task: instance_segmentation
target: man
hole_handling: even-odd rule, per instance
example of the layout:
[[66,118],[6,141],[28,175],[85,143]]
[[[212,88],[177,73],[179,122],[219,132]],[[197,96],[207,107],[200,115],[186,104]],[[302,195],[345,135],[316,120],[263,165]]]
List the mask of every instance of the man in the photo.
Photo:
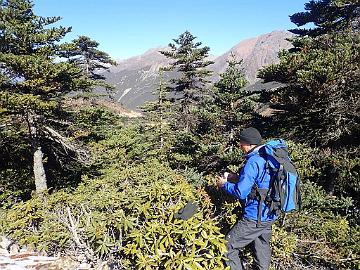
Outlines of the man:
[[[269,268],[271,257],[270,242],[272,231],[272,225],[276,217],[275,213],[270,213],[268,208],[264,202],[259,209],[259,201],[254,195],[252,190],[255,185],[260,189],[269,188],[271,175],[266,168],[266,162],[264,158],[260,156],[258,151],[261,146],[261,136],[258,130],[252,127],[248,127],[240,132],[239,136],[240,147],[245,153],[246,162],[240,173],[240,176],[230,173],[225,173],[224,176],[217,179],[217,183],[224,191],[240,200],[244,201],[243,217],[238,221],[226,236],[228,252],[226,256],[228,259],[227,264],[231,270],[239,270],[243,269],[239,256],[240,249],[250,244],[254,253],[254,257],[255,269],[264,270]],[[235,183],[227,182],[229,180],[239,180]],[[261,213],[258,215],[260,209]]]

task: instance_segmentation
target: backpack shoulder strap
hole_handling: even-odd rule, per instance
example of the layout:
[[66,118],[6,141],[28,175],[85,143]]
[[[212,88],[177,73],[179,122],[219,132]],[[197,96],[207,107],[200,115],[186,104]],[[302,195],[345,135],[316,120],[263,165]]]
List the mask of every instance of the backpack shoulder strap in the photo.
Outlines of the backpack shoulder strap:
[[[258,204],[257,225],[255,226],[260,226],[261,224],[261,219],[263,208],[263,203],[266,202],[269,195],[269,193],[271,186],[271,178],[270,181],[269,188],[259,188],[258,184],[256,182],[253,186],[250,193],[249,197],[252,199],[256,199],[258,202]],[[257,154],[265,160],[265,172],[263,177],[265,177],[266,173],[270,173],[270,168],[267,157],[265,148],[265,144],[263,146],[259,148]]]

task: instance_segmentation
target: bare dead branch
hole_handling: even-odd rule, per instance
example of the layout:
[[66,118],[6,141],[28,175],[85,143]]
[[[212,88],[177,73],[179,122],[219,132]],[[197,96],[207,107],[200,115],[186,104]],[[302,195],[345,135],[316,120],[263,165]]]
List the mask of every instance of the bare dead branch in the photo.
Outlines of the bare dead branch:
[[80,162],[84,164],[88,164],[90,161],[90,154],[86,150],[75,144],[69,141],[69,139],[63,136],[58,132],[52,128],[48,126],[45,126],[45,129],[48,133],[51,139],[59,143],[68,154],[68,151],[75,153],[76,157]]
[[78,231],[77,224],[74,223],[74,220],[69,207],[66,208],[66,209],[68,217],[68,221],[71,223],[66,223],[66,225],[72,234],[73,235],[73,239],[76,244],[79,248],[84,249],[85,253],[84,254],[88,260],[93,261],[94,259],[94,252],[89,246],[82,242],[78,234]]

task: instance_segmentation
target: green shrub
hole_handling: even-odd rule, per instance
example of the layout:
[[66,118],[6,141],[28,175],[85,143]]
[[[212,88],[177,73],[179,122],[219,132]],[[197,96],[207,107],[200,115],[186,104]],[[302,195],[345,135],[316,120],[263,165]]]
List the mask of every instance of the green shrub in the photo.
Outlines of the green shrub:
[[[134,129],[120,129],[118,134],[113,134],[106,140],[93,145],[96,156],[96,163],[102,174],[97,177],[84,176],[80,185],[74,189],[57,191],[43,199],[35,197],[25,202],[19,203],[0,215],[4,217],[1,223],[1,231],[22,244],[51,253],[61,253],[75,256],[80,253],[84,254],[89,261],[110,260],[125,268],[148,269],[160,268],[169,269],[223,269],[222,263],[224,259],[225,242],[218,225],[218,221],[211,216],[212,206],[205,197],[205,193],[192,187],[184,177],[177,174],[166,164],[146,155],[138,158],[137,155],[142,153],[144,146],[137,145],[142,138],[133,138]],[[198,201],[200,205],[200,212],[188,220],[176,220],[173,215],[191,199]]]
[[273,261],[275,265],[282,266],[286,265],[286,266],[290,267],[293,259],[293,254],[296,250],[297,244],[297,235],[291,232],[287,232],[283,227],[279,227],[276,223],[273,227],[273,232],[271,242],[273,257]]
[[[94,158],[92,168],[93,173],[82,177],[80,184],[76,187],[55,191],[44,199],[35,197],[27,201],[8,206],[0,211],[0,231],[23,244],[52,254],[59,253],[75,256],[82,253],[91,262],[109,261],[125,269],[223,269],[225,246],[224,236],[241,215],[241,206],[238,200],[227,196],[214,185],[214,176],[203,173],[196,167],[185,166],[187,161],[176,166],[176,161],[172,157],[164,158],[149,134],[136,123],[126,126],[120,125],[103,133],[104,140],[90,142]],[[282,216],[274,227],[272,242],[273,255],[272,260],[272,269],[299,269],[309,266],[320,268],[326,266],[340,269],[355,268],[360,253],[359,242],[359,227],[356,221],[356,215],[349,215],[358,198],[346,196],[346,192],[330,195],[325,192],[318,178],[326,169],[318,164],[319,150],[289,141],[290,154],[300,173],[302,180],[303,210],[286,216],[284,226],[280,226]],[[188,220],[174,219],[174,214],[186,204],[189,199],[198,201],[201,210]],[[242,155],[236,151],[219,155],[222,164],[235,171],[240,167]],[[183,157],[189,157],[189,164],[194,164],[203,158],[210,160],[210,147],[205,154],[186,152]],[[344,158],[343,177],[356,177],[356,161],[346,163]],[[249,260],[249,252],[245,251],[244,257]],[[173,170],[179,166],[180,170]]]

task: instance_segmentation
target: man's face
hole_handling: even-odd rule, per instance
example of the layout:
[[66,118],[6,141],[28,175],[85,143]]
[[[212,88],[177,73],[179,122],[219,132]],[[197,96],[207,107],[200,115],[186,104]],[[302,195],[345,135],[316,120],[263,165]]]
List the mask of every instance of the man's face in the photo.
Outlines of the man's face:
[[246,153],[248,151],[249,145],[241,142],[239,144],[240,149],[244,152]]
[[242,143],[240,142],[239,146],[244,153],[246,154],[256,147],[256,145],[251,145],[246,143]]

